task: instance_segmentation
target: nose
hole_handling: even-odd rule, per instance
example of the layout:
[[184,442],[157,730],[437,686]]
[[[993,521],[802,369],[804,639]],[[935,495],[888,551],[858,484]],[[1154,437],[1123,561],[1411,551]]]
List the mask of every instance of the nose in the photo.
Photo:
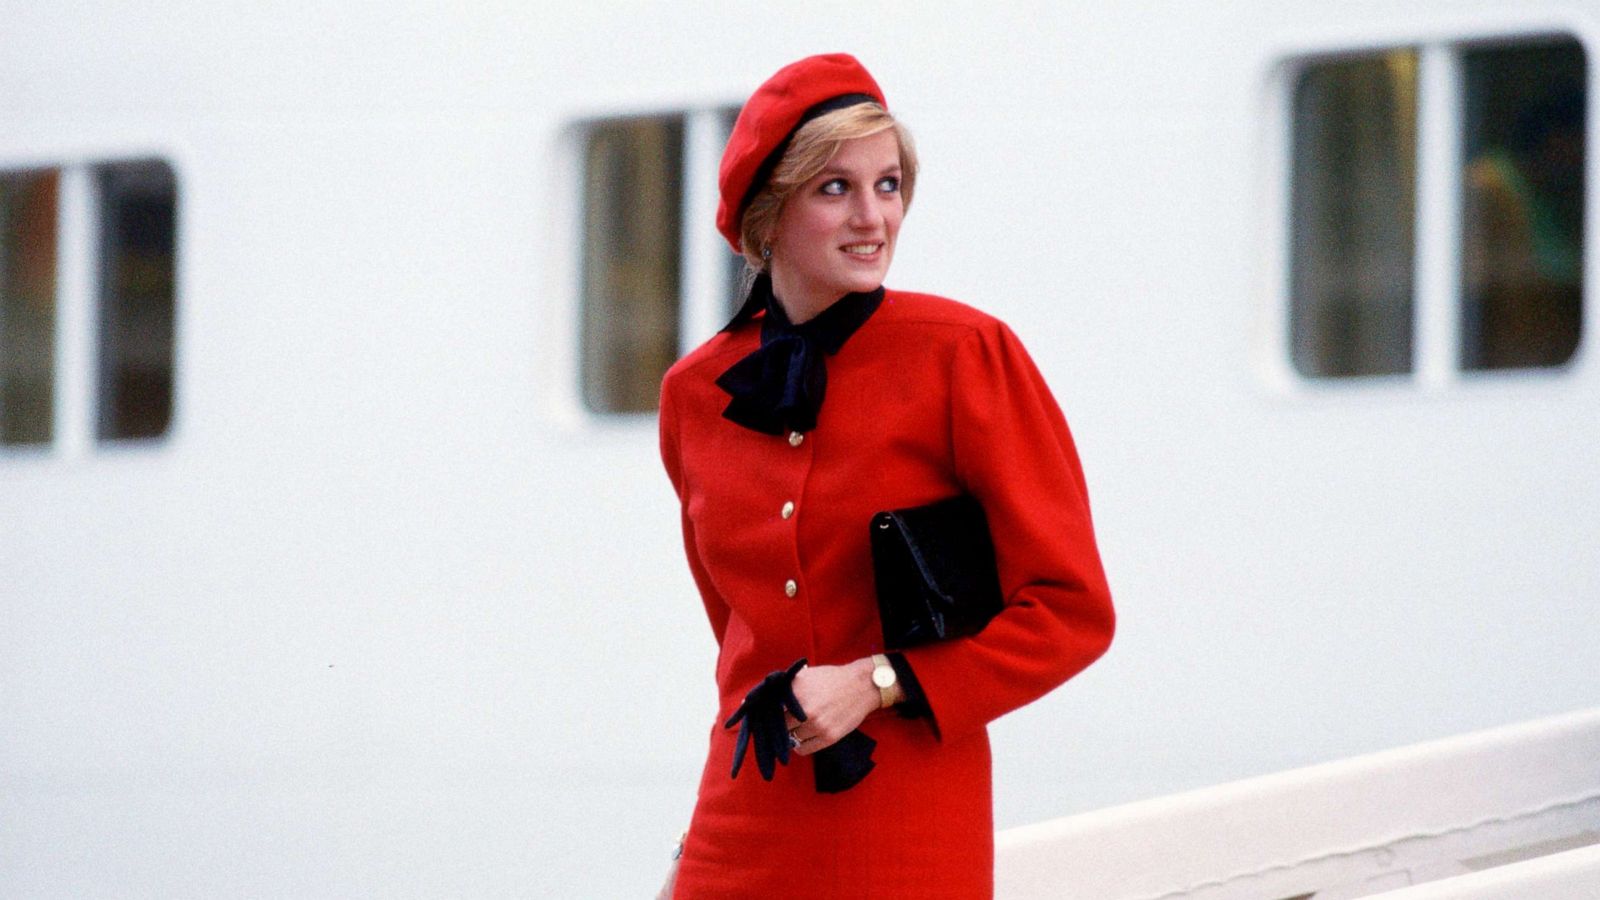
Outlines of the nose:
[[871,231],[876,229],[883,219],[883,214],[879,206],[879,201],[873,192],[859,191],[852,194],[850,212],[849,223],[852,228],[862,231]]

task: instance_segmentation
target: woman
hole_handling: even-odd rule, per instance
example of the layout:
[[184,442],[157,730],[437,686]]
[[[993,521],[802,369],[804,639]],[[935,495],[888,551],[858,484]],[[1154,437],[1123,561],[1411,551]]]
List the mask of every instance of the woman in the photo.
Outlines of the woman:
[[[678,897],[986,897],[992,895],[993,835],[987,722],[1038,697],[1093,662],[1109,644],[1114,619],[1094,540],[1083,479],[1067,425],[1029,357],[1004,323],[955,301],[882,288],[916,178],[916,154],[869,73],[847,54],[804,58],[780,71],[754,92],[735,125],[721,165],[718,228],[757,273],[744,309],[726,329],[673,366],[664,379],[660,417],[662,460],[680,499],[686,555],[720,649],[715,673],[721,701],[695,810],[668,893]],[[874,590],[867,524],[875,512],[923,504],[963,493],[982,502],[994,539],[1005,608],[977,635],[885,655]],[[745,743],[727,723],[768,674],[793,690],[784,720],[794,757],[758,758],[762,772],[736,771]],[[817,755],[858,730],[869,737],[870,762],[831,786]]]

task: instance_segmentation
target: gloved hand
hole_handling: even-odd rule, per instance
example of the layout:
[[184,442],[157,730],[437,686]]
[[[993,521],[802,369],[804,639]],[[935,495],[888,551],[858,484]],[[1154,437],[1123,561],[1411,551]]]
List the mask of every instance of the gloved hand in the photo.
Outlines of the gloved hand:
[[775,670],[749,691],[738,709],[724,724],[725,729],[741,723],[734,754],[731,777],[737,777],[749,746],[754,743],[757,767],[765,781],[772,781],[777,763],[788,764],[791,747],[790,737],[785,721],[785,711],[801,722],[807,717],[793,693],[792,684],[794,677],[808,662],[802,657],[786,670]]
[[[806,721],[807,717],[792,689],[793,679],[808,662],[802,657],[786,670],[775,670],[749,691],[738,709],[724,724],[725,729],[742,724],[735,748],[731,777],[737,777],[750,745],[754,743],[757,766],[764,780],[772,781],[777,763],[788,764],[792,746],[785,719],[786,711],[798,721]],[[815,789],[821,793],[837,793],[849,789],[862,780],[876,766],[871,757],[877,743],[858,728],[834,744],[812,755]]]

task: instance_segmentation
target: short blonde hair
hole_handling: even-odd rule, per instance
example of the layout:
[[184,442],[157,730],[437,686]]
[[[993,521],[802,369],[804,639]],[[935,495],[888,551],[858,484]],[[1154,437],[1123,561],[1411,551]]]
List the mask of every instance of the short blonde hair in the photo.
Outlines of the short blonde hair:
[[909,209],[916,181],[918,161],[909,131],[877,102],[866,102],[829,112],[807,123],[796,132],[768,181],[754,196],[744,212],[740,224],[741,249],[751,275],[767,266],[761,252],[769,243],[788,198],[801,186],[823,170],[844,142],[893,130],[897,137],[901,165],[900,190],[904,207]]

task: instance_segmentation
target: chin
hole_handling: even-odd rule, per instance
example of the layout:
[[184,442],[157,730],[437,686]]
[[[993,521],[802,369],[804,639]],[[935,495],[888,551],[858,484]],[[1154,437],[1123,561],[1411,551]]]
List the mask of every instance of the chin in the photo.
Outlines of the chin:
[[879,287],[883,282],[887,274],[886,269],[870,274],[856,274],[849,278],[842,281],[840,286],[844,289],[842,293],[858,293],[869,292]]

